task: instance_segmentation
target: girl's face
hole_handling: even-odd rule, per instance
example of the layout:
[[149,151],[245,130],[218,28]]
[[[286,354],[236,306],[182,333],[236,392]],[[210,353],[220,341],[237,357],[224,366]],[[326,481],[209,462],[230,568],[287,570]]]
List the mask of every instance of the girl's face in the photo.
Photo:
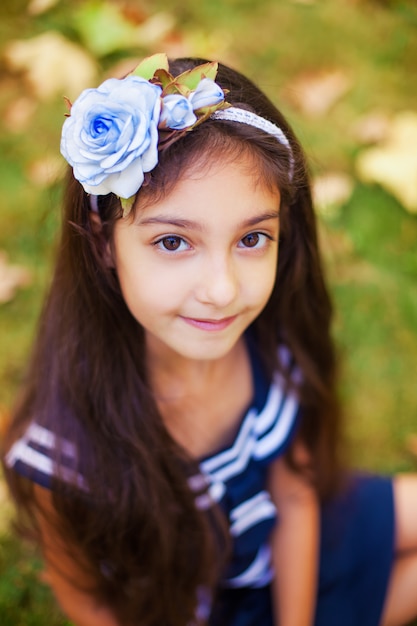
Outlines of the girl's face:
[[190,171],[178,181],[172,192],[160,201],[138,208],[134,220],[129,217],[118,220],[114,229],[113,257],[123,296],[132,314],[145,330],[148,349],[158,356],[179,357],[201,361],[219,359],[228,354],[251,323],[261,312],[270,297],[275,282],[278,248],[280,195],[278,190],[269,189],[253,175],[256,169],[250,156],[240,158],[238,163],[224,158],[214,159],[201,171]]

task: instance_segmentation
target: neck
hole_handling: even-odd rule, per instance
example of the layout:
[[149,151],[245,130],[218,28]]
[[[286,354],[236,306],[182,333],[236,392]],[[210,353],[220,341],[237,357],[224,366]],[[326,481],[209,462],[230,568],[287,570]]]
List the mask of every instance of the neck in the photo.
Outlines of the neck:
[[221,384],[223,377],[229,373],[236,364],[238,360],[244,357],[246,350],[243,337],[224,357],[214,360],[199,360],[189,359],[173,352],[169,352],[159,346],[154,346],[152,340],[147,341],[147,357],[149,374],[152,386],[157,396],[166,400],[177,400],[181,397],[196,393],[217,382]]

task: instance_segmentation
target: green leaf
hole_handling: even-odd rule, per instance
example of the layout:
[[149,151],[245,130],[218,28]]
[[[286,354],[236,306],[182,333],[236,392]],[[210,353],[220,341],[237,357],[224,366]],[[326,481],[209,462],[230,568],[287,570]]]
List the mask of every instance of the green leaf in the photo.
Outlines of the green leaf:
[[218,62],[210,62],[198,66],[181,74],[176,78],[176,82],[180,84],[185,86],[192,91],[196,89],[200,81],[204,78],[209,78],[215,80],[217,74],[218,66]]
[[120,202],[123,210],[123,217],[126,217],[130,212],[134,203],[135,199],[135,195],[129,198],[125,199],[126,198],[120,198]]
[[222,102],[217,104],[209,106],[199,108],[194,111],[198,118],[198,123],[205,120],[215,112],[215,111],[228,108],[232,105],[226,102]]
[[188,97],[191,91],[188,87],[178,82],[177,79],[173,79],[171,76],[172,80],[164,87],[163,96],[174,94],[179,94],[185,97]]
[[154,75],[154,79],[156,83],[160,84],[163,90],[165,90],[174,80],[173,76],[165,69],[164,68],[160,68],[155,71]]
[[166,53],[158,53],[153,55],[142,60],[132,73],[132,74],[143,78],[147,80],[152,79],[157,70],[164,70],[168,73],[168,59]]

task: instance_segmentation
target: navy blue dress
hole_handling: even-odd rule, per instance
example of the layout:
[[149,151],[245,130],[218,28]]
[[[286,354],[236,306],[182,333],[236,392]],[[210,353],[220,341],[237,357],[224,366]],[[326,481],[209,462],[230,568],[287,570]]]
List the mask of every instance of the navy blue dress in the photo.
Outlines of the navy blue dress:
[[[191,478],[190,486],[200,492],[196,497],[196,505],[203,509],[214,500],[222,507],[229,521],[233,552],[230,564],[212,606],[202,592],[199,615],[209,615],[209,626],[273,626],[270,585],[274,575],[268,538],[273,526],[279,522],[279,515],[266,488],[266,473],[271,461],[282,455],[294,437],[300,417],[299,405],[295,393],[288,389],[279,374],[271,382],[266,379],[256,358],[250,349],[255,393],[252,404],[242,420],[235,438],[228,447],[200,462],[201,474]],[[393,559],[394,545],[394,506],[391,480],[373,476],[352,476],[347,489],[322,509],[319,584],[315,626],[379,626]],[[55,445],[55,434],[34,422],[22,438],[16,442],[7,455],[6,462],[19,473],[48,488],[55,473],[52,456]],[[65,442],[69,479],[75,480],[71,460],[75,454],[71,442]],[[280,358],[289,363],[291,357],[285,349],[280,349]],[[208,490],[201,492],[201,478],[208,484]],[[80,488],[84,488],[82,476],[76,475]],[[294,376],[300,375],[294,366]],[[60,466],[60,477],[65,474]]]

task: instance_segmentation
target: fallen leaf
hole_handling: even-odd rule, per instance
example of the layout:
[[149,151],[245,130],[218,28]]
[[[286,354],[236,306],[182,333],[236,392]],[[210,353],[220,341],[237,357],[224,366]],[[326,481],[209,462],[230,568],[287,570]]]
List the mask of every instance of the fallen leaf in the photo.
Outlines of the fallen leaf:
[[59,156],[53,155],[34,160],[29,166],[27,170],[27,175],[30,181],[35,185],[39,187],[43,187],[52,185],[62,178],[65,171],[64,161]]
[[338,215],[341,207],[351,196],[353,189],[353,181],[351,177],[344,173],[330,172],[315,178],[312,185],[313,193],[313,197],[317,212],[323,217],[328,218],[333,218]]
[[125,49],[139,43],[135,38],[136,27],[125,16],[117,5],[113,2],[81,2],[73,13],[73,21],[74,25],[84,41],[86,47],[98,56],[106,55],[116,51]]
[[1,512],[0,519],[0,535],[3,535],[8,532],[12,520],[13,508],[12,503],[10,498],[4,481],[0,478],[0,508]]
[[379,184],[395,197],[410,213],[417,213],[417,113],[413,111],[405,111],[396,115],[392,120],[386,140],[379,145],[365,150],[357,156],[356,167],[359,177],[365,182]]
[[417,457],[417,434],[410,434],[407,438],[405,444],[407,451],[411,453],[416,459]]
[[0,440],[4,437],[6,430],[10,420],[10,413],[5,407],[1,406],[0,407]]
[[389,132],[390,122],[389,116],[385,113],[377,111],[374,111],[358,119],[352,126],[351,131],[354,138],[361,144],[369,144],[381,142],[387,138]]
[[159,13],[156,13],[150,17],[138,27],[136,35],[141,44],[149,46],[154,45],[166,38],[174,28],[175,24],[175,19],[170,13],[164,12]]
[[10,301],[14,296],[17,289],[28,286],[31,281],[31,276],[30,271],[21,266],[9,264],[6,252],[0,251],[0,303],[4,303]]
[[11,69],[17,71],[23,71],[36,97],[42,100],[47,100],[57,96],[67,96],[71,99],[75,99],[83,89],[94,84],[97,74],[96,62],[82,48],[68,40],[59,33],[54,31],[50,31],[31,39],[11,41],[6,47],[4,53],[5,59]]
[[11,103],[4,112],[4,121],[9,131],[19,133],[24,131],[29,127],[36,109],[36,102],[32,99],[25,97],[21,97]]
[[60,0],[31,0],[27,8],[28,14],[33,16],[38,15],[44,13],[56,5]]
[[285,95],[292,103],[295,107],[305,114],[311,117],[317,117],[324,116],[339,99],[348,91],[351,86],[351,80],[345,71],[341,70],[331,70],[327,71],[302,75],[298,77],[286,86],[285,91]]

